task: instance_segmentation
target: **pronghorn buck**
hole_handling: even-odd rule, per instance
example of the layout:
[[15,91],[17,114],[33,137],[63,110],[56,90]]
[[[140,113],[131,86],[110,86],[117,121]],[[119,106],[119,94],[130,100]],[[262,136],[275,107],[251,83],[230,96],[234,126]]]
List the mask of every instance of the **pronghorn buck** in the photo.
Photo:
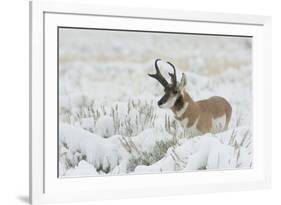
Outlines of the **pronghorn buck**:
[[187,93],[185,89],[186,81],[186,77],[183,72],[180,82],[177,82],[176,70],[174,65],[170,62],[166,62],[173,68],[173,73],[168,73],[171,78],[171,84],[162,76],[158,66],[160,59],[156,59],[155,64],[156,74],[147,74],[151,77],[159,81],[164,88],[165,95],[158,101],[158,106],[161,108],[170,108],[175,115],[175,118],[180,121],[183,126],[194,135],[202,134],[210,132],[211,133],[216,133],[227,129],[230,121],[232,112],[232,108],[228,101],[222,97],[216,96],[211,97],[207,99],[198,101],[194,101],[191,96]]

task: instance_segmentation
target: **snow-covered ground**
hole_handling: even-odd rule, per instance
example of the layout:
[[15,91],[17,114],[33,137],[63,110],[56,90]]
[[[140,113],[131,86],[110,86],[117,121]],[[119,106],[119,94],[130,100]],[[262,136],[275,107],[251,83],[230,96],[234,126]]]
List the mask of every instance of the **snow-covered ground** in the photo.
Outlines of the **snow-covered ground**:
[[[59,174],[64,177],[73,176],[98,176],[103,175],[155,173],[194,170],[252,168],[252,87],[251,38],[193,35],[106,31],[70,29],[60,29],[59,57]],[[187,78],[186,91],[196,100],[204,99],[214,95],[226,98],[232,106],[233,114],[229,129],[221,133],[198,136],[191,136],[175,119],[171,111],[167,109],[161,109],[156,105],[163,93],[163,89],[155,80],[148,77],[146,73],[154,73],[154,61],[158,58],[171,62],[176,66],[179,77],[183,71]],[[161,71],[169,79],[167,75],[171,68],[164,63],[160,62]]]

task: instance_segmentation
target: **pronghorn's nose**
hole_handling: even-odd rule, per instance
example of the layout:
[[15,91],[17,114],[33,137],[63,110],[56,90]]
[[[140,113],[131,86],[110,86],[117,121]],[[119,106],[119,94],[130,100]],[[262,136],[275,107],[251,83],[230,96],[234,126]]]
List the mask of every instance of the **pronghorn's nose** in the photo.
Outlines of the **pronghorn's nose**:
[[159,100],[157,104],[158,104],[158,106],[162,105],[163,104],[161,100]]

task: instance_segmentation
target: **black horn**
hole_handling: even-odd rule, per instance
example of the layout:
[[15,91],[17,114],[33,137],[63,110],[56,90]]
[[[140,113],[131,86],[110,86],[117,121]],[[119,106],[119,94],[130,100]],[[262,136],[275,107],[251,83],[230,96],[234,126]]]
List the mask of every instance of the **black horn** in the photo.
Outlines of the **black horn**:
[[173,73],[169,73],[170,77],[171,77],[171,81],[174,87],[175,86],[177,85],[177,79],[175,66],[171,63],[170,62],[166,62],[173,68],[174,73],[172,74]]
[[147,74],[151,77],[154,78],[160,82],[164,87],[165,89],[168,85],[168,82],[167,81],[162,75],[160,71],[157,62],[158,64],[158,60],[159,61],[162,59],[157,59],[155,62],[155,64],[156,74]]

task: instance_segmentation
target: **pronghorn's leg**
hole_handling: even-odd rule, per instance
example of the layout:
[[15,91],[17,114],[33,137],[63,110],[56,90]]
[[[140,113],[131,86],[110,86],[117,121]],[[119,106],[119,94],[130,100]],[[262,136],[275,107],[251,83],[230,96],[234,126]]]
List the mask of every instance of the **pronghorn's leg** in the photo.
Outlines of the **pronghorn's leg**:
[[228,128],[229,123],[231,118],[232,113],[232,109],[230,105],[229,105],[225,112],[226,112],[226,120],[224,130],[227,130]]

